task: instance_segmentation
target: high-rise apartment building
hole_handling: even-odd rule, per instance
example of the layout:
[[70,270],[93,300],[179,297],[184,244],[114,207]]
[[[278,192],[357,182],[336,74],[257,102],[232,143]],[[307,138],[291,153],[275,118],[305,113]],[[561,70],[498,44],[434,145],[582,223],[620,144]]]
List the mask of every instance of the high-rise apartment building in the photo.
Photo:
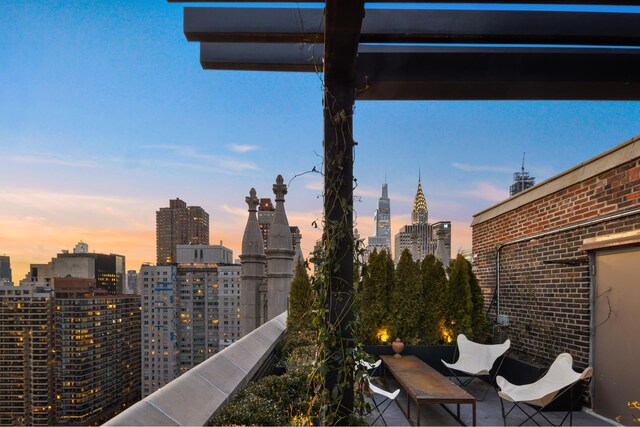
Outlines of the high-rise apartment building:
[[67,277],[96,279],[96,289],[105,291],[110,294],[122,294],[126,293],[125,285],[126,281],[125,272],[125,256],[114,254],[105,254],[82,252],[67,253],[65,250],[52,260],[53,266],[53,277],[58,278]]
[[105,291],[97,288],[95,279],[56,278],[54,321],[55,329],[55,373],[56,383],[55,417],[57,425],[99,425],[140,399],[141,346],[140,339],[140,297],[136,295],[110,295]]
[[177,360],[179,350],[177,335],[178,322],[177,297],[177,267],[173,265],[155,266],[143,265],[140,270],[139,283],[141,287],[142,309],[142,397],[144,398],[179,376]]
[[28,284],[17,286],[0,284],[0,425],[52,425],[54,421],[54,352],[52,335],[53,327],[52,307],[53,301],[51,289],[45,287]]
[[388,184],[385,182],[382,187],[382,194],[378,201],[378,207],[374,215],[374,219],[376,230],[375,236],[369,236],[367,244],[367,252],[386,250],[389,254],[391,251],[391,223],[390,200],[388,196]]
[[395,253],[394,260],[397,264],[404,249],[409,249],[414,260],[422,260],[427,254],[432,254],[446,266],[449,264],[451,257],[451,223],[447,221],[438,222],[434,224],[428,223],[428,210],[426,201],[421,184],[421,179],[419,176],[418,186],[414,200],[411,217],[413,223],[403,226],[395,236],[394,249]]
[[176,246],[187,244],[209,244],[209,214],[204,209],[198,206],[189,206],[183,201],[178,198],[174,200],[170,200],[170,206],[161,208],[156,213],[156,239],[157,265],[176,263]]
[[442,262],[444,267],[448,266],[451,260],[451,221],[441,221],[431,224],[432,240],[432,246],[435,246],[433,253],[436,258]]
[[5,255],[0,255],[0,283],[5,282],[12,282],[12,273],[10,265],[10,257]]
[[240,266],[231,264],[233,252],[221,245],[178,245],[176,249],[177,264],[154,266],[142,265],[138,282],[142,287],[142,315],[143,321],[142,336],[143,368],[142,372],[143,396],[148,395],[240,338]]
[[262,236],[264,247],[266,250],[268,240],[269,230],[272,219],[275,213],[275,208],[270,198],[260,198],[259,202],[257,215],[258,223]]
[[96,279],[96,289],[101,289],[110,294],[125,294],[125,257],[121,255],[111,254],[89,253],[87,244],[80,241],[71,254],[67,249],[61,252],[47,264],[30,264],[30,270],[24,283],[36,283],[40,285],[55,288],[55,278],[71,277],[85,279]]
[[135,294],[140,295],[140,291],[139,291],[137,282],[138,274],[136,270],[128,270],[127,273],[127,279],[126,292],[124,293],[131,294]]

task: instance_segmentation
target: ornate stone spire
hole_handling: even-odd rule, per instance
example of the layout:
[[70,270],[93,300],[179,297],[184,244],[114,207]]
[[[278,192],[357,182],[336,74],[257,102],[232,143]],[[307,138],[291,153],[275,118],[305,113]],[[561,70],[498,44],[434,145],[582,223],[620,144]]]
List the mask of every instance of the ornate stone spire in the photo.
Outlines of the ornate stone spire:
[[244,232],[242,244],[242,255],[264,255],[264,250],[262,236],[258,223],[256,213],[259,200],[256,196],[256,189],[251,188],[249,196],[245,198],[245,200],[248,206],[249,215],[247,224]]
[[267,267],[267,296],[268,300],[267,315],[268,320],[272,319],[283,312],[287,310],[290,286],[293,275],[293,261],[295,253],[293,249],[291,232],[284,208],[284,197],[288,192],[282,176],[279,174],[273,187],[276,203],[275,211],[270,224],[268,242],[266,251]]
[[283,179],[282,175],[278,175],[276,179],[276,182],[273,186],[273,191],[276,196],[275,201],[276,199],[276,202],[280,201],[284,202],[284,197],[287,193],[287,187],[284,183],[284,179]]
[[240,310],[241,318],[240,322],[241,336],[244,336],[262,324],[262,320],[260,314],[261,305],[259,291],[260,286],[264,283],[266,263],[262,235],[258,223],[256,213],[256,209],[259,203],[255,189],[251,188],[249,196],[245,198],[248,207],[249,215],[242,242],[242,253],[240,254],[241,266],[241,293]]
[[414,202],[412,213],[412,224],[427,224],[428,220],[428,211],[425,197],[424,196],[421,184],[421,178],[419,173],[419,178],[417,192],[415,197]]
[[267,245],[268,249],[286,249],[291,250],[293,247],[290,229],[284,207],[284,197],[287,193],[287,186],[283,183],[284,181],[282,175],[277,175],[276,182],[273,186],[273,191],[275,195],[276,207],[269,230],[268,244]]

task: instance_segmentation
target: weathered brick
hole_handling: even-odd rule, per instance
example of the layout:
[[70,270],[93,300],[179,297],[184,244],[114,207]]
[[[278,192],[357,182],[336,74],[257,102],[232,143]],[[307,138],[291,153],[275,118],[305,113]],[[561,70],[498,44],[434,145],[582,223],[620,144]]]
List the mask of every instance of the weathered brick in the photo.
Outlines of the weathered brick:
[[[509,315],[511,324],[506,335],[511,338],[513,348],[550,362],[560,352],[567,351],[573,354],[577,367],[586,367],[589,361],[590,319],[590,275],[586,254],[579,249],[585,239],[625,231],[640,230],[640,215],[620,218],[588,226],[582,226],[536,239],[509,245],[509,241],[568,226],[577,226],[585,221],[640,206],[640,158],[636,158],[603,173],[474,226],[473,235],[474,270],[483,288],[486,304],[492,300],[496,282],[496,250],[502,244],[500,271],[501,282],[500,305],[501,313]],[[557,261],[577,261],[578,265],[568,265]],[[495,316],[495,305],[491,310]]]

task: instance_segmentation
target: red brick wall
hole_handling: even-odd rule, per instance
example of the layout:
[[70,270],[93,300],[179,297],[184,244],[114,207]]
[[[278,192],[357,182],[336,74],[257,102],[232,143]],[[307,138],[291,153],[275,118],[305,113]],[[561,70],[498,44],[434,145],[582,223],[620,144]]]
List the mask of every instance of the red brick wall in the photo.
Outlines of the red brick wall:
[[[576,367],[586,367],[589,361],[590,317],[590,278],[587,254],[579,249],[584,239],[616,233],[640,229],[640,215],[635,215],[609,220],[592,225],[583,225],[573,230],[555,233],[539,238],[505,246],[501,251],[500,274],[500,313],[510,316],[510,326],[496,328],[497,339],[510,338],[514,349],[528,354],[546,364],[560,352],[569,352],[574,358]],[[478,277],[488,304],[494,295],[496,280],[496,251],[499,246],[514,240],[606,217],[612,214],[631,210],[640,206],[640,159],[635,159],[618,167],[473,226],[474,270]],[[495,304],[491,311],[495,320]]]

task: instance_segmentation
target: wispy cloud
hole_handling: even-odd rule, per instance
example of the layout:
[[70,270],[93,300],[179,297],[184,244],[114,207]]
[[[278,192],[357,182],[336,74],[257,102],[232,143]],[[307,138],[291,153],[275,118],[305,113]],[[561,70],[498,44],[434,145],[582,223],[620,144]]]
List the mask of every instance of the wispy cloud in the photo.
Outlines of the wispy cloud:
[[194,147],[169,144],[158,144],[156,145],[143,145],[142,148],[158,150],[165,150],[172,151],[175,155],[198,160],[208,163],[212,163],[216,166],[227,171],[237,172],[241,172],[249,170],[257,170],[258,168],[254,162],[245,160],[240,160],[232,157],[209,154],[198,152]]
[[48,153],[34,153],[26,155],[15,155],[6,157],[8,160],[17,163],[32,165],[45,165],[66,166],[88,168],[92,168],[98,165],[95,161],[70,158]]
[[239,153],[244,153],[246,152],[258,150],[260,148],[256,145],[245,145],[235,144],[231,143],[233,144],[228,144],[227,146],[231,151]]
[[499,202],[504,200],[509,197],[508,191],[502,188],[488,182],[481,181],[473,183],[472,187],[466,190],[458,192],[458,194],[467,197],[475,198],[495,202]]
[[508,173],[512,173],[514,168],[504,166],[486,165],[479,165],[454,162],[450,164],[455,168],[467,172],[485,172]]

